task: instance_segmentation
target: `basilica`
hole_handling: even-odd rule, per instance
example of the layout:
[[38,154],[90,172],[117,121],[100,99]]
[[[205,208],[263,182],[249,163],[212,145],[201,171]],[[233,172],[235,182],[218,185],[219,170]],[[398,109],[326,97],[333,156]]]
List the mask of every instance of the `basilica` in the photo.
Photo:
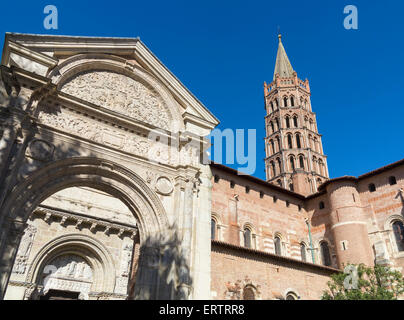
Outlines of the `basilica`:
[[330,180],[327,162],[311,101],[310,81],[300,79],[291,64],[280,36],[274,74],[270,82],[264,84],[265,118],[266,181],[242,174],[230,167],[204,159],[209,145],[207,137],[220,121],[162,63],[138,38],[81,37],[6,33],[0,72],[0,299],[11,300],[179,300],[183,299],[258,300],[319,300],[332,274],[340,272],[347,263],[389,266],[401,271],[404,265],[404,159],[358,177],[346,176]]

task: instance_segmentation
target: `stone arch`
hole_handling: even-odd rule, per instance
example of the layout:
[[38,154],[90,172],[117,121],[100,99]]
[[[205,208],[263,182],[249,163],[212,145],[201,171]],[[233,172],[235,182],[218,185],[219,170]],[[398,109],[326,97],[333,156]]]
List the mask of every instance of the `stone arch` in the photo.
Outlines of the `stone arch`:
[[[244,246],[249,247],[253,249],[255,249],[257,245],[256,240],[256,230],[252,224],[248,222],[247,222],[243,224],[242,230]],[[249,241],[250,246],[247,246],[246,240]]]
[[99,292],[114,292],[115,288],[115,277],[116,271],[111,254],[105,246],[97,240],[87,235],[79,234],[70,234],[56,238],[49,242],[37,253],[27,274],[26,282],[30,283],[34,283],[38,286],[41,286],[41,275],[45,266],[52,262],[55,258],[70,254],[81,256],[91,267],[94,274],[93,277],[95,280],[90,291]]
[[[135,297],[142,299],[157,299],[166,291],[162,287],[173,285],[158,275],[159,266],[169,264],[168,260],[162,257],[162,252],[170,247],[173,254],[169,257],[175,262],[175,266],[189,270],[188,261],[180,251],[180,242],[175,226],[170,226],[166,212],[159,198],[137,174],[111,161],[95,158],[71,158],[53,162],[38,170],[33,173],[15,187],[7,199],[0,214],[1,219],[0,224],[4,233],[1,246],[1,255],[5,262],[1,282],[2,295],[4,293],[19,244],[24,226],[33,210],[45,199],[62,189],[79,186],[85,186],[103,191],[121,200],[134,215],[138,223],[140,242],[140,252],[139,265],[135,289]],[[174,289],[168,290],[171,294],[164,299],[172,299],[172,295],[178,294]],[[177,267],[173,272],[179,272]],[[160,286],[161,290],[157,290]]]
[[388,231],[388,237],[392,251],[396,254],[400,252],[400,247],[397,241],[394,231],[393,227],[394,223],[399,222],[403,223],[404,225],[404,219],[401,215],[395,214],[390,216],[385,220],[384,226],[384,230]]
[[162,128],[173,132],[182,131],[185,127],[182,115],[182,111],[170,92],[152,75],[148,72],[135,64],[129,63],[126,59],[112,55],[104,54],[89,53],[87,54],[79,54],[67,59],[49,72],[48,76],[57,86],[58,90],[62,90],[63,86],[80,74],[101,71],[113,73],[130,78],[157,93],[164,103],[164,108],[170,119],[170,123],[169,128]]
[[332,266],[336,263],[333,262],[335,262],[333,258],[334,254],[334,247],[330,240],[329,239],[325,237],[322,237],[316,241],[317,254],[317,258],[320,263],[323,264],[326,262],[323,259],[322,249],[322,245],[323,243],[327,245],[328,249],[329,257],[330,261],[330,265],[328,266]]
[[85,186],[106,192],[116,197],[126,204],[139,222],[139,230],[141,234],[141,241],[145,241],[147,237],[151,237],[168,228],[168,221],[167,216],[159,198],[147,185],[139,175],[111,161],[95,158],[83,158],[79,157],[56,161],[36,171],[15,187],[4,206],[3,212],[11,219],[25,222],[38,204],[51,195],[65,188],[79,186]]
[[[221,215],[215,212],[212,212],[211,215],[211,220],[214,220],[215,222],[215,228],[214,233],[215,231],[215,235],[214,239],[212,236],[212,239],[219,240],[223,239],[222,238],[221,231],[221,226],[222,222]],[[212,227],[211,232],[213,231],[213,228]]]
[[295,300],[299,300],[301,296],[300,295],[297,290],[296,290],[292,288],[287,288],[289,289],[284,290],[284,294],[283,295],[285,298],[285,300],[289,300],[287,299],[289,295],[294,296],[295,298]]
[[384,226],[384,230],[393,231],[392,224],[397,221],[400,221],[404,223],[404,218],[400,215],[395,214],[388,217],[385,221]]

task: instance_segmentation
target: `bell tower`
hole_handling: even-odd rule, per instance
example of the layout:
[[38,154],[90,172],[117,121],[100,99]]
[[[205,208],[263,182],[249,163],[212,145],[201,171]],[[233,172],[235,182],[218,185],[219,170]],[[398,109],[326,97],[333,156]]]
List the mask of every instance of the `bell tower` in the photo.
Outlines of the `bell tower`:
[[266,156],[265,162],[266,166],[266,177],[267,181],[304,195],[315,193],[320,185],[329,179],[327,159],[323,152],[322,137],[318,132],[315,113],[313,113],[310,100],[311,94],[309,81],[299,79],[290,62],[282,42],[282,36],[278,35],[279,43],[273,80],[270,84],[264,83],[264,88],[266,115],[265,119],[266,127],[266,136],[265,140]]

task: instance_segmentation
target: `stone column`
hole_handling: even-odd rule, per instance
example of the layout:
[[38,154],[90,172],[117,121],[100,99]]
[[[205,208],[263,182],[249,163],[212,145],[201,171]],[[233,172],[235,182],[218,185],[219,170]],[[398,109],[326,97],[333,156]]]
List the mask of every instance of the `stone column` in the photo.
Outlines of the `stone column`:
[[211,299],[211,226],[211,208],[212,204],[211,200],[212,184],[212,176],[210,167],[206,165],[201,168],[202,172],[200,177],[201,183],[198,192],[198,197],[196,197],[194,204],[195,211],[194,230],[195,240],[193,246],[193,262],[192,266],[193,284],[194,292],[193,290],[192,299],[201,300],[207,300]]
[[179,276],[179,299],[188,299],[192,293],[192,285],[191,270],[192,258],[191,254],[192,242],[193,216],[193,209],[194,187],[194,178],[190,177],[186,180],[184,194],[184,210],[183,215],[182,236],[182,240],[181,247],[182,257],[179,268],[180,269]]

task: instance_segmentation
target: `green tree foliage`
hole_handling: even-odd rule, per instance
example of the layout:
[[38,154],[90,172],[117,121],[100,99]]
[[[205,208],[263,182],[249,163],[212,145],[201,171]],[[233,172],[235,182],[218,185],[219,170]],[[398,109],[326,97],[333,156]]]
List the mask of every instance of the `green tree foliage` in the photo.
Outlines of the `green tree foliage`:
[[328,282],[328,289],[323,292],[322,300],[397,300],[404,292],[404,279],[402,273],[385,266],[376,265],[375,267],[368,267],[362,264],[360,265],[348,265],[343,272],[331,276],[331,281]]

